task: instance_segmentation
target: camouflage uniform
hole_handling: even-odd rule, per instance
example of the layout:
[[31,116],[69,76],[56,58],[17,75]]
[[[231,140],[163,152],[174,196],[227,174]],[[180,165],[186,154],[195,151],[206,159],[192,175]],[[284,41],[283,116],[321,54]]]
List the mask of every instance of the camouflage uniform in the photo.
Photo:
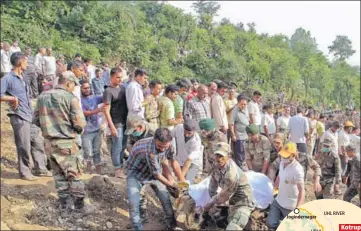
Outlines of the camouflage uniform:
[[347,189],[343,197],[343,200],[346,201],[351,202],[352,198],[356,195],[359,194],[360,202],[360,208],[361,206],[361,189],[359,192],[358,189],[358,185],[360,184],[361,180],[361,175],[360,170],[361,172],[360,159],[360,154],[356,154],[356,155],[351,161],[350,159],[351,165],[351,170],[348,170],[345,175],[347,176],[350,172],[351,184]]
[[204,146],[204,154],[203,167],[204,165],[203,171],[206,173],[210,173],[211,168],[212,169],[214,161],[214,153],[216,144],[220,142],[227,142],[227,136],[223,133],[219,131],[214,131],[212,137],[205,137],[203,134],[202,139],[202,143]]
[[247,139],[245,147],[246,157],[246,161],[251,161],[252,163],[252,170],[257,172],[261,172],[263,167],[264,161],[265,161],[269,162],[270,160],[271,144],[269,140],[266,136],[260,135],[259,134],[260,140],[260,141],[256,143],[254,143],[248,140]]
[[157,97],[153,96],[154,95],[149,95],[150,100],[148,104],[145,107],[145,119],[148,121],[149,125],[151,131],[155,132],[156,129],[160,127],[160,110],[159,110]]
[[84,205],[84,199],[85,193],[84,188],[84,184],[79,178],[82,167],[82,157],[80,152],[80,148],[76,140],[76,135],[82,133],[86,123],[85,119],[78,100],[74,95],[68,92],[61,86],[56,86],[55,88],[44,92],[39,96],[35,113],[35,124],[40,125],[45,141],[45,152],[49,157],[58,194],[61,203],[64,209],[70,196],[74,197],[74,204],[76,209],[81,209]]
[[[244,172],[238,167],[234,161],[230,159],[226,166],[221,169],[215,168],[212,170],[209,188],[209,193],[213,200],[215,200],[218,205],[228,201],[229,203],[229,210],[228,221],[229,223],[226,230],[243,230],[246,226],[248,222],[250,215],[255,208],[255,203],[252,196],[252,191],[247,178]],[[218,186],[222,189],[220,193],[217,194]]]
[[332,191],[334,178],[336,178],[336,184],[337,184],[342,181],[341,180],[341,174],[342,170],[341,167],[341,163],[339,155],[333,151],[331,151],[327,153],[322,152],[317,156],[316,160],[320,166],[321,168],[322,175],[320,179],[320,184],[322,187],[322,192],[318,193],[315,193],[317,199],[324,199],[331,198]]

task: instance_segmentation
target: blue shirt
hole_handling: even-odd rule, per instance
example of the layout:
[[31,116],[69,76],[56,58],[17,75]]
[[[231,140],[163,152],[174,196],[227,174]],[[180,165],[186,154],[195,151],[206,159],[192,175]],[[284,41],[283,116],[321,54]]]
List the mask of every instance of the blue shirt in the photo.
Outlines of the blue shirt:
[[305,133],[309,133],[309,126],[308,121],[306,117],[302,116],[302,114],[298,114],[290,118],[288,126],[288,131],[290,135],[290,139],[289,140],[297,144],[298,143],[306,143]]
[[105,84],[103,79],[101,78],[93,78],[92,80],[92,84],[93,94],[96,95],[103,95],[104,89]]
[[133,176],[142,183],[148,181],[155,180],[155,176],[162,173],[161,163],[165,158],[169,160],[174,160],[174,148],[171,144],[169,149],[164,152],[160,153],[156,150],[154,137],[146,138],[137,141],[133,147],[126,164],[126,167],[128,171],[127,176]]
[[111,70],[107,69],[103,71],[102,79],[103,79],[105,86],[109,86],[110,84],[110,71]]
[[[91,96],[83,97],[81,98],[82,110],[85,111],[89,111],[94,110],[98,108],[98,105],[102,103],[102,96],[98,96],[90,95]],[[86,121],[86,125],[84,129],[84,134],[87,134],[99,131],[100,129],[99,119],[99,115],[97,114],[93,114],[95,115],[87,116],[85,117]]]
[[31,101],[29,95],[29,91],[30,93],[29,85],[23,80],[25,79],[20,78],[15,72],[11,71],[1,79],[1,88],[0,97],[2,97],[6,95],[9,96],[13,96],[18,98],[18,100],[19,104],[17,109],[13,111],[10,107],[8,115],[17,115],[23,119],[31,123],[32,121],[32,108]]

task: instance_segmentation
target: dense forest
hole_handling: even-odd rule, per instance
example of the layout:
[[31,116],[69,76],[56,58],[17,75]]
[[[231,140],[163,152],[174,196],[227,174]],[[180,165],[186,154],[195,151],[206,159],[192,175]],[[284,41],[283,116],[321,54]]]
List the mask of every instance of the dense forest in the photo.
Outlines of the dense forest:
[[18,40],[22,49],[26,46],[36,49],[40,46],[52,47],[56,55],[62,54],[69,59],[77,52],[98,62],[106,61],[112,65],[121,59],[138,67],[147,69],[152,79],[159,79],[168,83],[183,77],[198,78],[202,83],[215,79],[225,79],[237,82],[241,90],[260,89],[270,98],[283,92],[288,100],[316,105],[323,104],[337,104],[344,109],[349,103],[354,103],[356,107],[360,108],[360,68],[348,64],[347,59],[355,53],[348,36],[338,35],[329,47],[329,51],[335,58],[331,61],[318,49],[316,40],[306,28],[295,28],[295,32],[290,38],[282,34],[272,35],[257,33],[257,26],[251,22],[240,22],[234,25],[226,17],[218,22],[214,20],[220,8],[219,2],[200,1],[193,4],[196,15],[186,14],[180,9],[164,3],[131,1],[123,2],[99,1],[5,1],[1,2],[1,41]]

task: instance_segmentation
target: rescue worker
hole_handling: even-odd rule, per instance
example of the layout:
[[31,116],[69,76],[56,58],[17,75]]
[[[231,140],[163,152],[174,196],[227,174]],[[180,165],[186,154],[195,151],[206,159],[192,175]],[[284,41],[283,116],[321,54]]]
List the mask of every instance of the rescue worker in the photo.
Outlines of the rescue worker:
[[214,154],[215,148],[217,143],[222,142],[227,142],[227,138],[225,134],[215,129],[216,125],[214,119],[206,118],[208,119],[204,119],[199,122],[199,126],[201,130],[200,134],[202,139],[202,144],[204,145],[203,172],[206,173],[210,173],[210,171],[214,162]]
[[269,139],[265,136],[259,134],[259,126],[252,124],[246,127],[246,131],[248,135],[248,141],[246,141],[245,149],[246,155],[246,161],[248,169],[265,174],[267,173],[267,171],[270,159],[271,145]]
[[[136,142],[142,139],[152,137],[154,136],[154,133],[150,128],[149,124],[141,117],[136,115],[132,116],[129,116],[127,120],[127,128],[124,134],[128,136],[127,141],[127,147],[126,147],[128,152],[131,153],[132,149]],[[141,198],[140,199],[140,217],[143,224],[148,222],[147,205],[147,200],[144,193],[146,187],[142,187],[140,194]],[[128,228],[131,228],[131,224],[129,224]]]
[[343,200],[346,201],[351,202],[351,201],[355,195],[359,194],[360,208],[361,206],[361,191],[360,187],[361,181],[361,177],[360,170],[361,172],[360,159],[360,154],[356,152],[356,147],[351,145],[347,145],[349,146],[346,146],[346,152],[347,156],[352,160],[348,161],[350,162],[351,169],[347,169],[345,176],[343,178],[343,182],[345,183],[347,182],[347,178],[350,177],[351,179],[351,183],[349,187],[347,189],[343,197]]
[[[315,159],[309,156],[305,153],[298,153],[298,155],[296,155],[296,160],[303,166],[304,174],[307,174],[307,169],[305,169],[305,167],[310,168],[312,169],[314,173],[313,178],[313,187],[315,192],[319,192],[322,189],[320,184],[321,170],[320,166]],[[271,180],[273,183],[276,178],[277,177],[281,160],[280,156],[278,156],[269,166],[268,172],[268,176]]]
[[137,141],[141,139],[152,137],[154,136],[154,131],[151,130],[149,124],[141,117],[136,115],[134,116],[129,116],[127,120],[127,128],[124,134],[128,136],[126,149],[130,153],[132,149],[132,148]]
[[74,74],[70,71],[66,71],[61,74],[58,81],[58,85],[53,89],[44,92],[39,96],[34,114],[35,114],[34,123],[41,128],[45,141],[45,151],[49,158],[59,199],[62,215],[68,214],[66,212],[69,207],[68,200],[73,196],[75,211],[79,214],[84,212],[84,199],[85,195],[84,184],[79,178],[82,167],[82,156],[80,150],[81,149],[77,142],[76,137],[78,134],[82,134],[86,123],[79,101],[76,96],[72,94],[74,87],[80,85]]
[[184,124],[180,124],[175,127],[172,131],[175,139],[176,147],[176,159],[181,167],[182,173],[185,178],[192,184],[198,179],[202,173],[203,157],[203,147],[201,143],[201,139],[199,135],[196,131],[198,127],[197,122],[193,119],[185,119]]
[[[229,206],[228,223],[226,230],[244,230],[248,222],[250,216],[255,207],[255,203],[252,195],[252,191],[246,175],[230,157],[231,151],[229,144],[222,142],[216,144],[214,152],[215,158],[215,164],[211,173],[211,177],[209,185],[209,193],[212,198],[205,206],[203,211],[207,213],[213,206],[222,204],[228,202]],[[222,190],[217,194],[218,187]]]
[[320,181],[322,187],[322,191],[318,193],[315,193],[317,199],[326,199],[331,197],[332,191],[334,179],[335,177],[335,183],[338,184],[341,182],[341,163],[339,155],[332,150],[333,142],[331,139],[326,138],[323,142],[321,151],[316,159],[321,168],[322,175]]

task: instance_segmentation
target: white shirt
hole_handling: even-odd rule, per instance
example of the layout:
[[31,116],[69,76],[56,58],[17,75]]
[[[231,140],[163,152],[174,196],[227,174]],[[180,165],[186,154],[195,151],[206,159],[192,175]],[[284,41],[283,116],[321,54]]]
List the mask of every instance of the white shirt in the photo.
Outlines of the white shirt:
[[338,136],[338,144],[339,152],[337,153],[341,154],[341,148],[342,146],[345,147],[350,144],[350,141],[349,134],[348,134],[342,129],[343,130],[339,131]]
[[226,109],[223,98],[217,93],[216,93],[212,96],[211,100],[211,104],[210,106],[211,110],[212,118],[214,118],[216,123],[216,129],[219,130],[221,126],[222,127],[225,127],[223,128],[228,129],[228,123]]
[[10,52],[6,52],[3,50],[1,50],[1,72],[6,73],[10,72],[11,71],[10,56]]
[[360,154],[360,136],[358,136],[354,134],[350,134],[349,136],[350,142],[350,144],[354,146],[355,148],[356,146],[356,154]]
[[273,115],[271,115],[267,113],[265,113],[265,115],[264,113],[262,117],[261,128],[261,133],[265,133],[264,128],[264,126],[268,126],[267,127],[269,134],[273,134],[276,133],[276,128],[275,121]]
[[142,106],[142,102],[144,101],[144,97],[142,87],[139,83],[134,80],[129,83],[129,84],[126,89],[126,99],[128,110],[128,116],[132,116],[137,115],[141,117],[142,118],[144,118],[144,115],[145,107]]
[[302,165],[298,161],[294,160],[284,168],[283,163],[280,163],[279,174],[280,181],[279,182],[279,191],[276,200],[280,206],[284,208],[289,210],[293,210],[296,208],[299,192],[297,186],[298,183],[304,183],[304,171]]
[[257,125],[261,125],[261,121],[262,117],[261,116],[261,112],[259,106],[259,104],[255,102],[252,99],[248,104],[248,111],[251,115],[251,112],[254,116],[254,124]]
[[290,118],[290,116],[287,117],[283,115],[277,119],[277,125],[282,129],[287,130]]
[[81,90],[80,86],[75,86],[73,92],[74,95],[78,98],[80,106],[80,108],[82,108],[81,101]]
[[123,67],[122,69],[123,81],[125,82],[129,80],[129,78],[127,74],[127,69],[126,71]]
[[302,114],[298,114],[290,118],[289,122],[288,129],[290,136],[290,141],[291,141],[297,144],[298,143],[306,143],[306,139],[305,134],[309,132],[309,126],[307,118],[305,118]]
[[176,143],[176,160],[179,162],[180,166],[184,166],[185,162],[189,159],[191,159],[193,164],[197,166],[201,169],[203,168],[203,150],[200,137],[197,132],[194,135],[191,139],[186,142],[185,141],[183,124],[178,124],[172,131],[174,135]]
[[17,52],[21,52],[21,48],[17,46],[18,47],[11,46],[10,49],[10,57],[13,53]]
[[335,134],[331,129],[329,129],[321,136],[320,140],[320,144],[322,144],[325,139],[329,139],[333,141],[333,150],[337,155],[338,153],[338,135],[337,131]]
[[43,57],[45,68],[45,75],[55,75],[56,73],[56,61],[55,57],[51,56],[45,56]]
[[87,70],[89,78],[90,83],[94,77],[95,78],[96,77],[95,72],[96,68],[94,67],[96,66],[90,65],[88,67],[87,65]]
[[39,52],[36,56],[35,54],[34,60],[34,64],[37,71],[37,72],[42,74],[42,69],[44,64],[44,60],[42,55]]

